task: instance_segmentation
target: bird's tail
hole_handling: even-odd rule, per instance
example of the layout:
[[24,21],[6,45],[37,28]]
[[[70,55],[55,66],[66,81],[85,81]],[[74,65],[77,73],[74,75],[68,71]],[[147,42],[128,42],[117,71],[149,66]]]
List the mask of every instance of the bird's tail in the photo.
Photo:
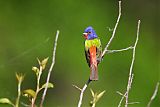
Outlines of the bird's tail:
[[96,65],[92,64],[90,67],[90,80],[98,80],[98,70]]

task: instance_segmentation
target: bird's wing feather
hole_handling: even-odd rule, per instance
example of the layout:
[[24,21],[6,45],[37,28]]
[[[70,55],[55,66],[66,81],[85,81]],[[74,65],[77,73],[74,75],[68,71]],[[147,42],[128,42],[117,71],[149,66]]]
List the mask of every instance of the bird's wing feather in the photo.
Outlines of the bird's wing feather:
[[85,48],[85,54],[86,60],[90,68],[90,57],[89,50],[86,50]]
[[99,64],[101,60],[102,49],[101,45],[99,48],[96,48],[96,54],[97,60],[97,64]]
[[96,41],[95,45],[96,43],[96,54],[97,60],[97,64],[99,64],[101,60],[102,49],[101,42],[99,38],[97,38]]

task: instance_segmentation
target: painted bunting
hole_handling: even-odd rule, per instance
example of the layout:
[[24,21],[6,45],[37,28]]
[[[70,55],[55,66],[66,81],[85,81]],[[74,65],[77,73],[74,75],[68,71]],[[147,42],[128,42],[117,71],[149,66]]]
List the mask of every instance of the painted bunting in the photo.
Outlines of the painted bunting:
[[92,27],[90,26],[86,28],[83,34],[83,35],[85,39],[85,54],[87,62],[90,68],[90,80],[98,80],[98,69],[97,67],[101,59],[100,58],[102,51],[101,42],[97,35],[96,34],[96,33]]

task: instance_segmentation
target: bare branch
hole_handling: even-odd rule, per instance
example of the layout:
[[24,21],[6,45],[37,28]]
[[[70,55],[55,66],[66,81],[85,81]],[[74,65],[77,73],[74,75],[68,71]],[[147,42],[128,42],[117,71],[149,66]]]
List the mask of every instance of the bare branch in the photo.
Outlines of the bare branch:
[[[122,102],[124,99],[125,97],[126,99],[127,92],[125,92],[125,94],[120,93],[122,92],[117,91],[118,94],[122,96],[120,101],[118,105],[118,107],[120,107],[122,103]],[[131,86],[133,78],[134,75],[132,73],[130,84],[129,85],[131,89]],[[130,104],[135,104],[140,102],[130,102],[132,103],[127,103]]]
[[108,50],[107,49],[106,54],[117,53],[115,52],[120,52],[128,50],[133,49],[133,46],[131,46],[129,47],[117,50]]
[[139,37],[140,22],[140,20],[138,21],[137,30],[137,35],[135,43],[133,47],[131,45],[130,48],[128,46],[128,50],[129,49],[133,49],[132,62],[131,63],[129,75],[127,87],[127,89],[124,95],[121,93],[117,91],[118,94],[122,95],[122,97],[118,105],[118,107],[120,107],[122,102],[124,99],[125,98],[126,99],[125,106],[126,107],[128,107],[128,104],[135,104],[135,102],[129,103],[128,102],[128,95],[131,88],[132,83],[134,74],[133,73],[133,68],[135,57],[135,52]]
[[101,58],[103,58],[105,54],[108,49],[108,48],[110,45],[110,44],[112,41],[115,35],[117,27],[118,26],[121,15],[121,1],[119,1],[119,13],[116,24],[115,25],[112,35],[108,43],[104,49],[104,50],[101,55]]
[[121,107],[121,104],[125,97],[126,97],[126,92],[124,95],[121,93],[122,94],[118,93],[119,94],[122,95],[121,99],[118,105],[118,107]]
[[155,98],[157,94],[159,87],[159,82],[157,82],[157,84],[153,94],[151,98],[150,97],[150,101],[148,103],[147,107],[151,107],[150,106],[152,102]]
[[129,104],[129,105],[133,104],[137,104],[141,102],[131,102],[127,104]]
[[128,107],[128,95],[132,84],[133,78],[133,72],[132,74],[133,70],[133,67],[135,59],[135,55],[137,43],[138,43],[139,35],[140,21],[139,19],[137,27],[137,37],[134,45],[133,50],[132,62],[131,63],[129,75],[127,88],[126,93],[126,98],[125,107]]
[[55,41],[54,46],[53,54],[52,59],[52,63],[49,70],[46,82],[46,86],[44,90],[43,95],[41,100],[40,107],[43,107],[43,104],[46,94],[48,87],[47,89],[50,78],[53,67],[55,63],[55,59],[56,51],[57,43],[59,34],[59,30],[57,30]]

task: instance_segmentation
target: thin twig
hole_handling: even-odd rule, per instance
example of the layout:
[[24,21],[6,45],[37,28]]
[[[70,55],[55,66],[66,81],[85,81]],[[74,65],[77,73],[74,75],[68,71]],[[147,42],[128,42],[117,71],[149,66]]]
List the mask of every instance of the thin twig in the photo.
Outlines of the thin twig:
[[139,104],[141,102],[131,102],[127,104],[131,105],[134,104]]
[[152,102],[155,98],[158,92],[159,86],[159,82],[157,82],[157,84],[153,94],[152,97],[151,96],[149,103],[148,101],[147,107],[151,107],[150,106]]
[[128,50],[133,49],[133,46],[131,46],[129,47],[117,50],[108,50],[107,49],[106,54],[117,53],[115,52],[120,52]]
[[75,85],[72,85],[72,86],[81,91],[82,89]]
[[30,107],[31,105],[26,104],[23,102],[21,102],[19,103],[25,107]]
[[[121,107],[121,104],[122,104],[123,99],[126,97],[126,93],[124,95],[122,93],[120,94],[122,96],[120,101],[118,105],[118,107]],[[121,94],[122,94],[122,95]]]
[[55,41],[54,46],[53,54],[52,59],[52,63],[49,70],[46,83],[46,86],[44,90],[43,95],[41,100],[40,107],[43,107],[43,105],[46,94],[48,87],[47,89],[50,78],[53,67],[55,63],[55,59],[56,51],[57,43],[59,34],[59,30],[57,30]]
[[137,27],[137,36],[134,46],[133,51],[132,62],[131,63],[129,75],[127,88],[126,92],[126,96],[125,107],[128,107],[128,99],[129,91],[130,91],[133,79],[133,72],[132,74],[133,70],[133,67],[135,59],[135,55],[137,43],[138,43],[139,35],[140,21],[139,19]]
[[125,97],[125,95],[118,91],[115,92],[120,95]]
[[117,27],[118,26],[121,15],[121,1],[119,1],[119,13],[116,24],[115,25],[112,35],[108,43],[104,49],[101,55],[101,58],[103,58],[108,49],[108,48],[110,45],[110,44],[112,41],[115,35]]

